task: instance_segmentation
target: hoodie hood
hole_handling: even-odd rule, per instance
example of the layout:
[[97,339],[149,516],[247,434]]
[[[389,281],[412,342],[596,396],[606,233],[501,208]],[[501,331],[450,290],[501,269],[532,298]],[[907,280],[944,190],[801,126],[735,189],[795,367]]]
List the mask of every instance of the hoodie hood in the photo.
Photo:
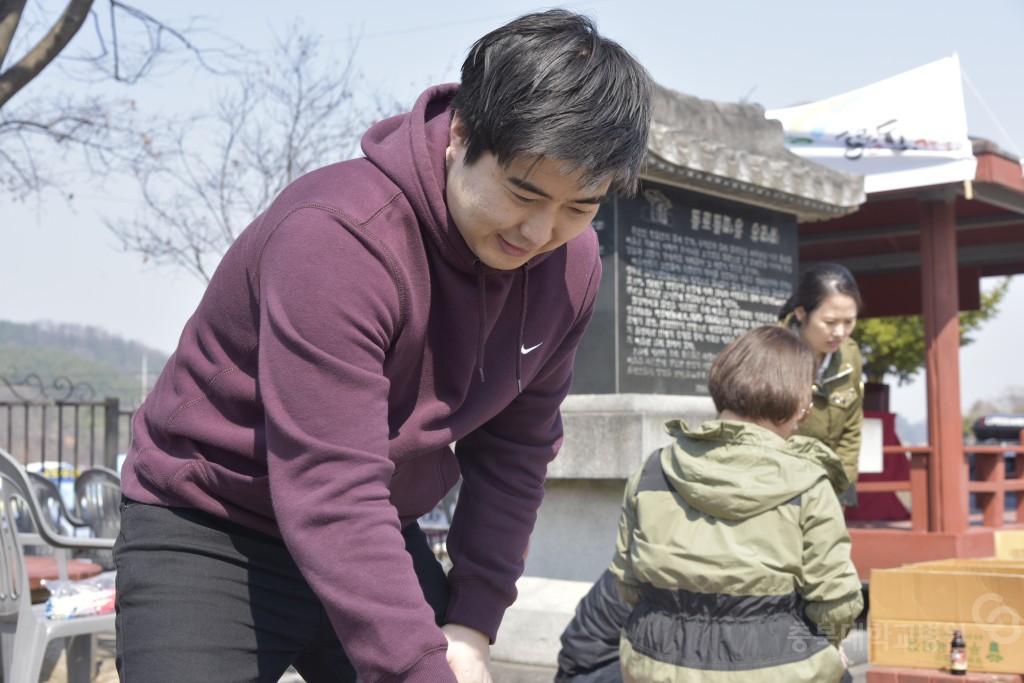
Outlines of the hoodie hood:
[[447,210],[445,194],[446,180],[445,158],[450,137],[451,101],[458,89],[454,83],[432,87],[421,94],[410,112],[382,120],[370,128],[364,135],[361,142],[362,149],[367,158],[383,172],[399,187],[415,213],[420,224],[430,236],[445,259],[461,270],[472,273],[475,256],[463,239]]
[[839,459],[832,451],[815,439],[796,437],[786,440],[769,430],[747,422],[720,420],[707,421],[693,431],[681,419],[667,423],[665,429],[676,441],[662,456],[663,469],[670,484],[692,507],[717,518],[731,520],[744,520],[784,504],[808,490],[821,479],[828,479],[835,488],[837,478],[846,479]]
[[[364,154],[402,190],[421,224],[446,260],[459,270],[469,273],[481,272],[486,276],[511,275],[512,271],[497,270],[480,263],[463,238],[446,205],[446,150],[449,145],[452,114],[451,102],[458,90],[458,84],[445,84],[432,87],[421,94],[410,112],[385,119],[372,126],[363,136],[361,143]],[[533,258],[523,268],[531,267],[546,259],[550,253],[542,253]]]

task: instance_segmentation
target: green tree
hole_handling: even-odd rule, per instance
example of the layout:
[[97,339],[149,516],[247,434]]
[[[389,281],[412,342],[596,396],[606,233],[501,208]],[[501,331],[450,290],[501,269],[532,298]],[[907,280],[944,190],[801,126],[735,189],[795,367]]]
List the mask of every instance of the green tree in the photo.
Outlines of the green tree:
[[[864,370],[867,381],[881,383],[888,376],[894,376],[900,384],[908,383],[923,367],[925,360],[924,324],[921,315],[869,318],[858,321],[853,337],[860,347],[864,360]],[[960,346],[966,346],[974,341],[971,334],[985,322],[997,314],[999,304],[1006,294],[1010,280],[1007,276],[988,292],[982,292],[980,309],[959,312]]]

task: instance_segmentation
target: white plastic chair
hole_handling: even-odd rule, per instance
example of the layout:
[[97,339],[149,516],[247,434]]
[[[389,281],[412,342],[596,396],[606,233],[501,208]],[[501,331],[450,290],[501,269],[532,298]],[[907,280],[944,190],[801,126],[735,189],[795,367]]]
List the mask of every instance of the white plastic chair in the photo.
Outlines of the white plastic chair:
[[[81,472],[74,482],[75,502],[78,519],[91,530],[95,537],[116,539],[120,530],[120,506],[121,494],[120,477],[115,471],[101,466],[96,466]],[[93,560],[108,570],[114,567],[111,551],[98,551],[92,554]]]
[[50,479],[36,472],[28,471],[27,474],[32,485],[33,492],[47,521],[51,522],[51,530],[59,534],[77,535],[74,529],[86,527],[86,522],[67,508],[57,484]]
[[77,512],[76,518],[91,529],[98,538],[116,538],[120,529],[120,500],[121,496],[120,477],[115,471],[101,466],[96,466],[82,471],[76,479],[74,484]]
[[[45,605],[32,605],[23,545],[45,545],[67,549],[111,549],[114,539],[78,538],[55,533],[45,521],[26,471],[9,453],[0,448],[0,630],[3,655],[3,679],[5,683],[37,683],[40,677],[44,656],[48,643],[59,638],[69,638],[67,649],[67,679],[69,683],[88,683],[92,676],[92,652],[93,634],[114,631],[114,614],[78,617],[65,620],[50,620],[45,617]],[[35,534],[18,531],[18,521],[27,517],[33,522]]]
[[[42,514],[44,523],[49,525],[49,530],[55,534],[77,535],[74,531],[79,528],[89,529],[84,522],[67,509],[57,485],[51,480],[36,472],[27,471],[27,475],[32,486],[32,492]],[[26,550],[26,554],[58,556],[59,579],[68,580],[67,572],[68,561],[75,556],[70,550],[63,548],[55,548],[47,544],[30,544],[23,540],[22,547],[30,546],[32,550]],[[34,522],[29,515],[24,515],[25,519],[18,519],[18,530],[24,533],[35,534],[36,530]]]

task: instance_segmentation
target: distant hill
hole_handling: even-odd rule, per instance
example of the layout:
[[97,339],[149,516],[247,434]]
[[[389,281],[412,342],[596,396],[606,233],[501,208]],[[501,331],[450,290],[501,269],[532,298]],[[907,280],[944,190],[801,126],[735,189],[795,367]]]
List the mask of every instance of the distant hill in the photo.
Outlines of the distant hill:
[[[168,358],[166,354],[137,342],[126,340],[95,327],[61,323],[34,323],[28,324],[0,321],[0,376],[12,383],[22,383],[29,375],[37,375],[49,395],[60,394],[63,389],[55,386],[54,382],[63,376],[75,384],[85,383],[92,388],[94,399],[117,396],[125,407],[139,406],[143,392],[143,357],[146,361],[147,386],[151,386]],[[0,389],[8,389],[0,380]]]

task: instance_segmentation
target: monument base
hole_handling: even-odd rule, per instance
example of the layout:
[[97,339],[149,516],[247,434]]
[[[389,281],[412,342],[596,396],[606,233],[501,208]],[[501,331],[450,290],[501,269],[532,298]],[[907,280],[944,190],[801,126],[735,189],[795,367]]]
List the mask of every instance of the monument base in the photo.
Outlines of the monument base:
[[557,656],[561,647],[560,636],[573,617],[578,603],[591,587],[591,582],[522,577],[517,584],[518,597],[515,603],[507,610],[491,651],[492,661],[548,667],[557,666]]
[[491,653],[494,661],[549,667],[554,666],[560,646],[560,635],[575,613],[576,606],[608,564],[614,552],[623,491],[626,482],[653,449],[671,442],[662,426],[667,420],[682,419],[693,426],[716,416],[711,398],[639,394],[569,395],[562,406],[565,437],[561,451],[549,468],[544,497],[527,556],[524,575],[517,584],[519,598],[506,613]]
[[692,426],[716,416],[713,404],[709,397],[637,394],[569,395],[562,406],[565,437],[561,451],[549,467],[545,496],[531,540],[524,576],[593,582],[608,565],[614,551],[623,492],[626,481],[639,467],[651,451],[671,442],[662,426],[667,420],[682,419]]

